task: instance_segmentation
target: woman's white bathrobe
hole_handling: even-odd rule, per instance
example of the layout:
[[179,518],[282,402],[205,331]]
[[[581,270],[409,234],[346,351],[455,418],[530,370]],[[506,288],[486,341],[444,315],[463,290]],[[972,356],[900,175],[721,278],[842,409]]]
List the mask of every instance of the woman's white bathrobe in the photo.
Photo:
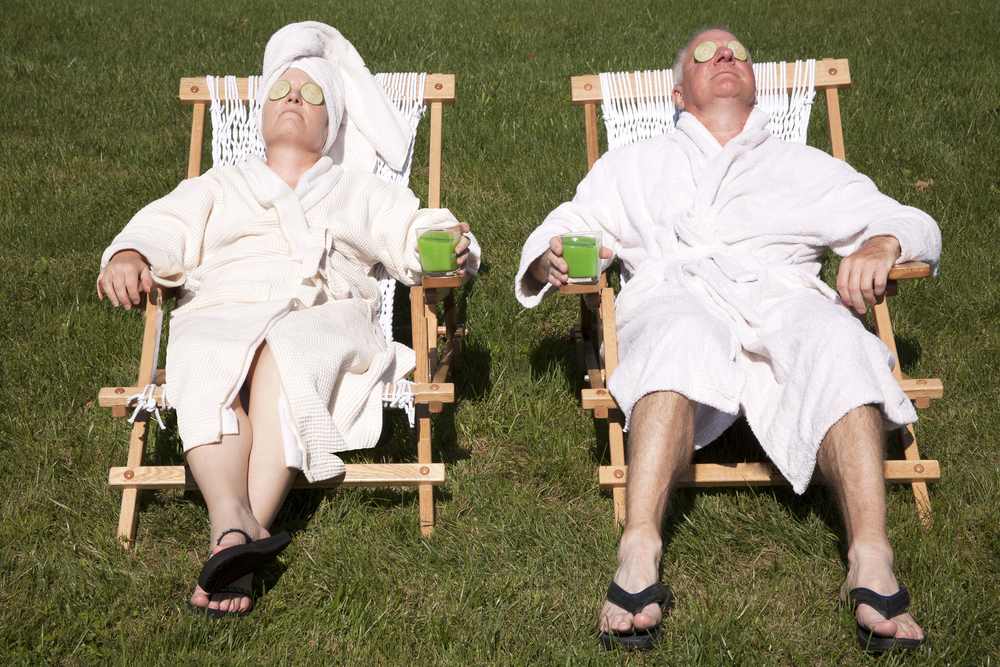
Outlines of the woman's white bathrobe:
[[[399,281],[411,285],[419,279],[420,265],[414,250],[417,223],[456,220],[446,209],[418,209],[419,202],[409,189],[387,184],[368,172],[344,171],[325,156],[301,178],[294,192],[258,158],[251,156],[236,166],[217,168],[180,184],[174,192],[140,210],[104,253],[102,267],[118,250],[136,249],[149,261],[155,281],[165,286],[181,286],[183,294],[172,314],[166,368],[168,398],[176,410],[184,449],[219,441],[222,434],[239,432],[232,405],[259,344],[266,339],[279,369],[282,397],[279,401],[287,463],[302,469],[310,480],[326,479],[345,472],[337,452],[375,446],[382,422],[380,383],[404,378],[414,366],[414,352],[400,343],[387,344],[375,318],[381,294],[372,267],[379,262]],[[478,264],[478,249],[474,247],[470,265]]]
[[552,236],[575,231],[600,230],[630,277],[615,303],[620,363],[607,386],[628,418],[639,398],[653,391],[675,391],[697,402],[695,447],[707,445],[733,422],[742,409],[766,453],[799,493],[804,491],[812,474],[819,445],[829,428],[853,407],[878,404],[889,423],[899,425],[916,421],[915,411],[891,375],[895,361],[885,346],[839,304],[839,296],[819,279],[822,255],[827,248],[847,257],[874,236],[889,235],[899,239],[903,261],[922,260],[936,266],[940,251],[940,232],[931,217],[880,194],[873,183],[843,162],[813,148],[776,139],[766,128],[767,115],[754,109],[741,133],[722,147],[694,115],[681,113],[676,131],[612,151],[600,159],[579,186],[575,198],[555,209],[525,243],[515,289],[520,302],[531,308],[553,289],[549,284],[538,292],[525,274],[530,263],[544,253]]

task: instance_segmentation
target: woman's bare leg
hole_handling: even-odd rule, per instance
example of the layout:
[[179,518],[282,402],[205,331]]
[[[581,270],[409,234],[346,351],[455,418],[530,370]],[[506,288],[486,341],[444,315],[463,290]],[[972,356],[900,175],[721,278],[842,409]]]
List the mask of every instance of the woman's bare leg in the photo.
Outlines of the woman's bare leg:
[[250,507],[255,518],[262,527],[268,528],[279,510],[298,472],[285,466],[285,456],[278,409],[280,390],[280,381],[277,368],[269,347],[266,343],[259,350],[251,386],[251,396],[249,408],[249,418],[253,428],[254,440],[249,459],[247,487]]
[[[251,389],[250,408],[248,416],[238,396],[233,405],[239,424],[239,435],[224,435],[221,443],[196,447],[187,453],[187,461],[206,501],[211,524],[211,543],[214,551],[246,542],[242,534],[234,532],[223,537],[220,545],[214,546],[222,532],[230,528],[241,528],[255,540],[270,536],[268,529],[285,496],[297,471],[285,469],[278,413],[278,374],[273,358],[266,343],[258,349],[248,375],[247,382]],[[250,609],[251,601],[249,597],[233,593],[217,593],[210,599],[200,587],[196,587],[190,603],[228,611],[244,611]],[[253,575],[248,575],[230,584],[234,587],[249,589]]]

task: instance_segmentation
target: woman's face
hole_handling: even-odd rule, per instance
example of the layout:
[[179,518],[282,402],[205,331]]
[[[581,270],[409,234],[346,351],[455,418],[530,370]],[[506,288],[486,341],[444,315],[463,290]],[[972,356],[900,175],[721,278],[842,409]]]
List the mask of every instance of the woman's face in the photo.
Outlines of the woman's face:
[[269,149],[282,143],[309,152],[320,154],[326,141],[329,127],[329,119],[325,100],[318,105],[307,102],[302,96],[301,91],[302,86],[308,83],[316,84],[309,75],[297,68],[289,68],[280,76],[279,81],[287,81],[290,86],[289,92],[278,100],[266,99],[262,111],[262,133],[265,145]]

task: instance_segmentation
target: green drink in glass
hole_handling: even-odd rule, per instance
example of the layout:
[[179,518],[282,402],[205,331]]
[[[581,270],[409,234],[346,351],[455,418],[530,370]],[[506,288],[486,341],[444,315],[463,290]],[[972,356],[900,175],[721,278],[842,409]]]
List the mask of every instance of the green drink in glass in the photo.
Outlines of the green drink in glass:
[[561,235],[562,255],[568,266],[567,273],[569,277],[569,283],[596,283],[600,276],[600,264],[601,232],[587,232],[582,233]]
[[457,275],[459,270],[455,248],[461,239],[462,235],[460,227],[456,225],[446,225],[444,226],[431,226],[418,228],[417,247],[424,276],[448,276]]

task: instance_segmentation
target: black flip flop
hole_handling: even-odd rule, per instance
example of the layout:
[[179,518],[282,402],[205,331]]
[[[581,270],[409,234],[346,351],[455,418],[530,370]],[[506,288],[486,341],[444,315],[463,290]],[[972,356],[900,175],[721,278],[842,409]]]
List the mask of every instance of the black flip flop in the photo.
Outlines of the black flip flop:
[[[628,593],[612,580],[605,599],[635,616],[650,604],[658,603],[664,614],[673,608],[674,600],[672,591],[666,586],[658,582],[635,594]],[[600,632],[599,638],[605,649],[622,648],[630,650],[646,650],[654,647],[663,635],[662,619],[654,627],[640,630],[634,628],[629,633]]]
[[231,532],[240,532],[248,539],[246,544],[233,546],[219,551],[210,557],[201,571],[198,582],[199,586],[210,596],[241,577],[253,572],[279,555],[292,542],[288,532],[255,541],[245,532],[239,529],[229,529],[221,534],[217,543],[221,542],[222,537]]
[[[906,588],[902,587],[894,594],[890,596],[883,596],[869,589],[860,587],[849,590],[847,600],[853,613],[860,604],[865,604],[871,607],[888,620],[905,612],[910,603],[910,597]],[[900,638],[880,636],[858,623],[857,628],[857,636],[859,645],[862,650],[872,652],[883,652],[898,647],[907,650],[915,650],[923,644],[924,639]]]

